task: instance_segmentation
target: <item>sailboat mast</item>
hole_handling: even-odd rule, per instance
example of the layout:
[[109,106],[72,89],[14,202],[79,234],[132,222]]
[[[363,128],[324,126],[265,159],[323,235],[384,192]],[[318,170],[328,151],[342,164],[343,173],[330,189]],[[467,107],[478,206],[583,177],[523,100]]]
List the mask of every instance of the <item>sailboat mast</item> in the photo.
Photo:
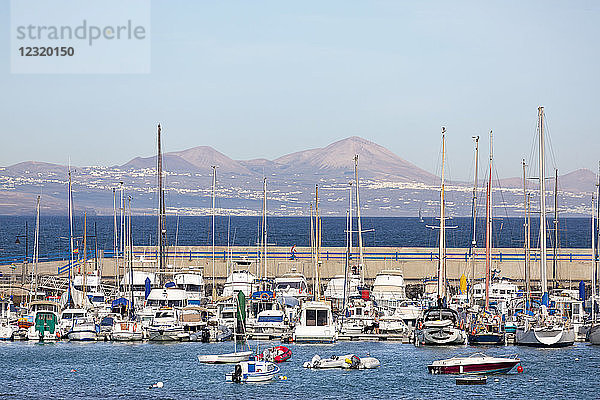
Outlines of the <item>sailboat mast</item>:
[[472,208],[472,231],[471,254],[471,288],[470,300],[473,301],[473,291],[475,280],[475,249],[477,245],[476,236],[476,212],[478,177],[478,148],[479,136],[474,136],[473,138],[475,141],[475,162],[474,181],[473,185]]
[[316,241],[315,245],[316,251],[315,276],[316,280],[316,284],[315,297],[317,301],[321,298],[320,291],[320,281],[319,276],[320,256],[321,234],[321,223],[319,215],[318,200],[318,185],[317,183],[315,193],[315,213],[316,235],[315,233]]
[[129,253],[128,264],[129,262],[129,278],[130,286],[129,284],[130,294],[130,317],[134,318],[133,317],[135,308],[133,290],[133,245],[132,224],[132,220],[131,222],[132,217],[131,204],[132,197],[128,195],[128,209],[129,213],[128,224]]
[[591,245],[592,259],[591,294],[591,320],[595,322],[595,310],[596,288],[596,257],[595,238],[596,234],[595,219],[595,210],[594,197],[592,194],[592,200],[591,204],[592,208],[591,219]]
[[352,181],[350,181],[349,184],[349,198],[348,219],[348,243],[349,259],[351,259],[352,255],[352,241],[353,219],[352,212]]
[[69,163],[68,176],[68,210],[69,216],[70,238],[70,265],[68,271],[68,287],[67,304],[69,308],[72,304],[71,289],[71,273],[74,262],[73,253],[74,253],[73,222],[73,209],[72,186],[72,180],[70,164]]
[[86,296],[86,279],[87,249],[87,214],[88,213],[84,212],[84,227],[83,248],[83,300],[84,304],[87,304],[86,300],[85,302]]
[[558,195],[558,169],[555,169],[554,197],[554,219],[553,223],[554,225],[554,232],[553,255],[553,276],[552,274],[553,281],[553,285],[556,289],[558,287],[557,274],[557,255],[558,237],[559,239],[558,230]]
[[116,188],[113,188],[113,224],[114,222],[113,231],[113,252],[115,260],[115,273],[117,282],[117,289],[119,289],[120,283],[120,277],[118,271],[118,237],[117,224],[116,201]]
[[313,219],[313,206],[311,202],[310,207],[310,237],[311,253],[311,257],[313,264],[314,268],[313,287],[313,300],[316,300],[316,273],[317,275],[316,266],[316,262],[315,239],[315,235]]
[[266,285],[267,273],[267,225],[266,227],[267,219],[266,215],[267,193],[267,181],[265,176],[263,179],[263,202],[262,209],[263,207],[262,216],[262,225],[263,247],[263,277],[265,280],[265,290],[267,289]]
[[486,259],[485,282],[485,309],[488,310],[489,306],[490,274],[491,266],[492,228],[492,187],[491,183],[492,179],[493,157],[493,142],[492,131],[490,131],[490,146],[489,169],[486,198]]
[[119,251],[122,256],[121,261],[117,267],[118,271],[119,276],[121,268],[123,272],[123,277],[125,274],[125,236],[124,213],[124,193],[123,182],[120,182],[119,190],[120,194],[119,206],[120,218],[120,226],[121,234],[119,247]]
[[[33,286],[33,299],[37,299],[38,287],[38,271],[39,249],[39,230],[40,208],[40,196],[37,196],[36,207],[36,224],[34,242],[34,255],[33,259],[34,267],[32,271],[32,281],[31,285]],[[30,289],[29,304],[32,301],[31,288]]]
[[598,248],[598,244],[600,244],[600,161],[599,164],[598,172],[597,191],[597,201],[596,208],[597,212],[596,217],[597,224],[596,229],[596,242],[597,244],[596,253],[594,257],[595,261],[594,268],[594,274],[597,286],[598,282],[597,276],[598,272],[598,267],[600,252]]
[[526,166],[525,159],[522,160],[523,176],[524,204],[524,227],[525,261],[525,271],[526,299],[526,303],[525,308],[528,310],[530,302],[530,234],[529,211],[529,194],[527,193]]
[[213,170],[211,198],[212,198],[211,217],[211,221],[212,231],[211,235],[212,241],[212,256],[211,260],[212,268],[212,296],[213,302],[216,298],[216,294],[215,259],[215,210],[216,172],[216,165],[210,166]]
[[542,304],[547,306],[549,303],[547,281],[547,248],[546,219],[545,190],[545,165],[544,142],[544,128],[543,107],[538,107],[539,129],[539,170],[540,204],[540,272],[542,299]]
[[356,200],[357,214],[358,234],[359,256],[359,265],[360,271],[361,285],[364,285],[365,269],[363,251],[362,230],[360,209],[359,192],[358,162],[359,155],[357,153],[354,157],[355,180],[356,186]]
[[165,267],[165,256],[164,252],[166,243],[165,208],[163,186],[163,172],[161,138],[161,125],[158,124],[157,138],[158,142],[157,171],[159,199],[158,209],[158,228],[159,262],[158,266],[160,287],[162,286],[163,280],[162,274]]
[[446,264],[445,247],[445,137],[446,131],[445,127],[442,127],[442,154],[441,177],[440,204],[440,223],[439,244],[438,277],[437,288],[438,302],[445,296],[445,268]]

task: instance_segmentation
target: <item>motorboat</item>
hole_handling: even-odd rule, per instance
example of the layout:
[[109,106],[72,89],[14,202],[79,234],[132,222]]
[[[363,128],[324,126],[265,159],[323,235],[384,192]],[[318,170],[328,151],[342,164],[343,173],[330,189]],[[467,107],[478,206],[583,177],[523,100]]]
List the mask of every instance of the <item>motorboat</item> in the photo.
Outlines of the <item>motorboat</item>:
[[33,321],[33,325],[28,328],[27,333],[27,338],[30,340],[51,341],[60,339],[61,335],[58,325],[58,316],[59,304],[55,302],[43,300],[30,302],[30,308]]
[[161,288],[152,289],[148,295],[146,303],[146,307],[154,308],[165,307],[169,307],[182,308],[187,306],[187,294],[185,290],[178,288],[174,285]]
[[179,320],[178,310],[171,307],[162,307],[156,310],[151,325],[147,328],[148,334],[148,339],[151,341],[183,341],[189,339],[189,333],[185,332],[182,325]]
[[[146,292],[156,288],[158,281],[156,278],[156,274],[152,272],[146,272],[143,270],[135,270],[139,268],[149,268],[148,264],[155,266],[155,261],[142,258],[140,260],[134,263],[134,270],[124,274],[121,280],[121,287],[127,289],[120,295],[126,298],[130,298],[132,292],[133,296],[134,306],[138,307],[144,303],[146,299]],[[134,285],[130,285],[132,281]]]
[[100,278],[95,270],[93,273],[84,275],[75,275],[73,278],[73,289],[74,289],[85,294],[92,306],[96,309],[100,309],[106,306],[106,301],[105,296],[101,287]]
[[244,361],[237,364],[236,365],[233,372],[226,374],[226,380],[239,383],[264,382],[271,380],[275,377],[276,374],[280,372],[280,368],[275,363],[267,361]]
[[347,334],[356,334],[365,333],[370,331],[372,334],[376,327],[376,312],[374,306],[373,301],[364,299],[360,298],[353,298],[349,299],[345,312],[345,316],[342,320],[340,331]]
[[202,300],[205,299],[205,286],[202,267],[193,267],[191,266],[182,272],[174,275],[174,282],[177,287],[185,291],[188,305],[194,305],[198,306],[202,304]]
[[396,269],[392,269],[390,270],[382,270],[376,275],[371,292],[375,301],[380,309],[391,309],[392,311],[397,307],[400,302],[407,300],[405,289],[405,283],[402,270]]
[[[246,297],[250,297],[257,287],[257,280],[255,276],[247,270],[238,267],[242,265],[245,265],[243,260],[239,260],[235,262],[238,268],[234,269],[228,277],[227,277],[222,294],[223,297],[232,297],[239,291],[243,292]],[[248,259],[248,265],[251,263]]]
[[344,295],[347,297],[356,297],[360,295],[358,288],[360,285],[360,276],[356,275],[349,275],[347,279],[347,283],[346,292],[344,292],[344,287],[345,275],[335,275],[328,283],[325,290],[323,294],[325,298],[330,300],[339,302],[344,299]]
[[476,353],[466,357],[455,357],[448,359],[434,361],[432,364],[428,365],[428,371],[432,374],[502,374],[507,373],[518,364],[522,361],[515,355],[507,357],[496,357],[488,356],[482,353]]
[[73,325],[73,320],[76,318],[83,318],[87,317],[88,313],[86,309],[80,308],[65,308],[60,314],[59,327],[61,331],[66,333],[70,331]]
[[253,323],[248,325],[248,330],[250,334],[259,335],[279,336],[289,331],[289,327],[286,321],[286,316],[284,311],[280,309],[273,309],[269,310],[266,310],[259,312],[256,319]]
[[332,356],[328,358],[322,358],[318,355],[315,355],[310,361],[303,364],[303,368],[318,369],[330,369],[334,368],[351,369],[374,369],[380,367],[380,361],[377,359],[369,355],[361,358],[354,354],[347,354],[349,355],[337,356]]
[[334,323],[330,304],[323,301],[308,301],[303,303],[301,310],[299,322],[296,326],[293,333],[293,340],[297,343],[334,343],[337,339],[337,333]]
[[228,364],[237,363],[245,361],[248,361],[253,352],[249,350],[247,351],[235,351],[232,353],[221,354],[211,355],[198,355],[198,361],[202,363],[215,364]]
[[8,298],[0,298],[0,340],[12,340],[14,333],[16,329],[16,325],[11,325],[11,319],[17,320],[16,318],[12,318],[12,313],[11,309],[12,301]]
[[308,285],[304,275],[293,270],[291,272],[287,273],[280,277],[275,278],[274,283],[274,291],[275,297],[293,297],[299,300],[306,299],[311,296],[308,290]]
[[112,340],[117,341],[139,341],[143,339],[143,331],[142,324],[136,321],[126,320],[117,321],[114,323],[111,335]]
[[273,362],[278,363],[284,362],[290,359],[292,355],[292,353],[290,349],[284,346],[277,346],[266,349],[255,357],[259,360],[264,360]]
[[462,326],[464,324],[459,319],[458,312],[447,307],[439,306],[430,308],[423,313],[423,317],[417,321],[417,328],[415,332],[415,345],[454,345],[465,344],[467,336]]
[[67,332],[67,336],[70,341],[95,341],[97,338],[97,327],[92,317],[77,317],[72,319],[72,324],[71,329]]

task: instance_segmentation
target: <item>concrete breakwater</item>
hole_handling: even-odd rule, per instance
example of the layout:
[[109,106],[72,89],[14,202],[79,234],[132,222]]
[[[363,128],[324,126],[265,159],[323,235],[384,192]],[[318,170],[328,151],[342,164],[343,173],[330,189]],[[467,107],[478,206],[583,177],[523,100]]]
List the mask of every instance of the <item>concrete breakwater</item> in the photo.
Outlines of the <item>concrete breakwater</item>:
[[[385,269],[401,269],[408,284],[414,284],[437,274],[438,252],[435,248],[379,247],[367,247],[363,251],[365,279],[372,282],[378,272]],[[558,249],[555,263],[552,250],[548,254],[548,278],[552,281],[556,279],[564,286],[583,280],[588,282],[591,278],[591,255],[588,249]],[[267,276],[274,277],[295,270],[302,273],[310,280],[315,276],[310,247],[268,247],[266,256]],[[207,284],[211,283],[213,274],[212,251],[211,246],[169,246],[167,250],[167,272],[176,272],[190,266],[203,268]],[[231,265],[230,260],[246,259],[252,263],[248,266],[251,273],[262,275],[264,254],[255,247],[236,246],[231,248],[216,246],[214,253],[214,273],[216,282],[221,285],[226,278]],[[497,276],[518,281],[524,280],[525,256],[522,248],[500,248],[493,251],[491,265]],[[448,248],[447,253],[447,278],[452,282],[457,282],[463,274],[470,279],[472,272],[469,250],[462,248]],[[344,272],[346,249],[339,247],[321,248],[320,279],[327,280]],[[103,278],[114,283],[117,276],[121,276],[124,272],[122,254],[118,260],[120,268],[116,267],[116,259],[113,254],[105,252],[100,254],[97,262],[88,261],[88,271],[96,265],[102,270]],[[10,282],[19,283],[30,278],[33,264],[14,264],[10,266],[0,266],[2,288]],[[136,269],[155,270],[157,251],[155,247],[137,245],[134,249],[135,260],[142,258],[148,262],[134,264]],[[67,277],[69,268],[68,260],[39,263],[38,270],[39,275]],[[475,278],[483,278],[485,269],[485,249],[476,249],[474,270]],[[539,281],[540,271],[539,264],[540,256],[539,251],[531,251],[531,278],[534,282]],[[352,250],[351,266],[360,263],[357,249]],[[81,263],[76,263],[71,269],[77,274],[83,270]]]

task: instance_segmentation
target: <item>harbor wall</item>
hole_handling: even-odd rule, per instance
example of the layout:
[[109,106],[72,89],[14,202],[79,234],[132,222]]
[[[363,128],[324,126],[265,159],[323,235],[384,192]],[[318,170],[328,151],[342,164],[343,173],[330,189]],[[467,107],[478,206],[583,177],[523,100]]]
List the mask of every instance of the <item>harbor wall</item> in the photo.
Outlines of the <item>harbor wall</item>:
[[[363,255],[366,281],[371,281],[383,269],[401,269],[408,284],[421,282],[424,278],[437,276],[438,254],[435,248],[379,247],[365,248]],[[591,258],[590,251],[586,249],[558,249],[555,267],[552,250],[548,254],[548,280],[559,280],[565,286],[570,282],[589,281],[591,276]],[[288,247],[268,247],[267,252],[267,273],[269,277],[279,276],[294,269],[302,273],[310,280],[314,277],[314,268],[310,248],[298,247],[293,250]],[[210,283],[213,275],[212,250],[211,246],[169,246],[167,254],[167,271],[176,272],[191,266],[203,268],[206,284]],[[234,247],[229,250],[225,247],[217,246],[214,253],[215,258],[214,267],[215,277],[218,283],[222,283],[227,276],[228,259],[235,260],[246,258],[253,263],[249,267],[250,272],[262,275],[263,268],[258,260],[263,260],[264,254],[255,247]],[[525,259],[523,249],[506,248],[493,250],[490,269],[497,271],[497,276],[518,281],[523,281]],[[344,273],[346,248],[328,247],[321,250],[320,278],[325,280]],[[451,281],[458,281],[463,274],[470,279],[472,272],[472,266],[468,249],[456,249],[448,248],[447,253],[447,278]],[[14,264],[10,266],[0,266],[1,279],[0,283],[4,288],[11,280],[16,283],[27,279],[31,274],[32,264]],[[68,272],[68,261],[39,262],[38,269],[39,275],[56,275],[61,270],[60,276],[66,277]],[[115,257],[102,257],[97,260],[97,264],[102,270],[103,277],[110,280],[123,273],[123,267],[116,268]],[[156,259],[156,248],[139,246],[134,248],[135,259],[144,258],[149,270],[155,264],[151,261]],[[485,273],[485,249],[476,249],[474,260],[475,278],[483,278]],[[539,251],[531,251],[531,278],[534,283],[539,280],[540,273],[539,262]],[[353,249],[351,265],[358,265],[360,256],[357,250]],[[76,273],[83,271],[80,264],[73,267]],[[88,261],[88,271],[95,265],[95,261]],[[140,269],[140,263],[136,263],[135,267]],[[122,266],[122,258],[118,262]]]

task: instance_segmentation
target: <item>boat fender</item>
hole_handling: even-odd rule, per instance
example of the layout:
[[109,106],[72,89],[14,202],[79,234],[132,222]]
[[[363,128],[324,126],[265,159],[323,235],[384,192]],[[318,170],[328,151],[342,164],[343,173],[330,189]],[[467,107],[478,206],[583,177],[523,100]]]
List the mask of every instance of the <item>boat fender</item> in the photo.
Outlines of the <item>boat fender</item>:
[[419,321],[417,325],[417,329],[419,329],[419,330],[423,329],[423,322],[421,321]]
[[460,329],[463,330],[464,330],[464,322],[465,321],[461,320],[460,325]]
[[520,364],[517,368],[517,372],[520,373],[524,372],[523,371],[523,368]]

